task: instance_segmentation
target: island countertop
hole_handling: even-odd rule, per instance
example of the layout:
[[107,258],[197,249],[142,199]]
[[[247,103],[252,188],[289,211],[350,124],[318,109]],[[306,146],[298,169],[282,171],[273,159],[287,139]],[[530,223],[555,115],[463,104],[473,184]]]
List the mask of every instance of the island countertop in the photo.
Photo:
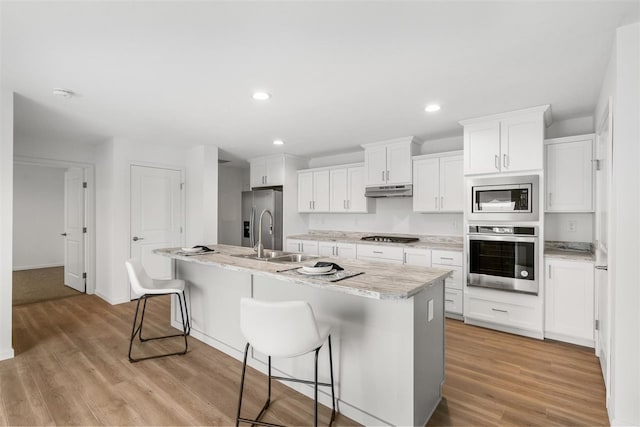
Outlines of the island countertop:
[[[407,299],[415,295],[434,282],[445,278],[450,274],[451,270],[392,264],[350,259],[319,257],[300,263],[281,263],[237,257],[232,255],[243,255],[255,253],[252,248],[224,245],[207,245],[216,252],[187,256],[178,254],[179,248],[156,249],[154,253],[181,261],[215,266],[230,270],[243,271],[249,271],[254,274],[273,277],[285,281],[375,299]],[[298,274],[281,271],[304,265],[310,265],[318,261],[335,262],[346,270],[365,273],[333,283]]]

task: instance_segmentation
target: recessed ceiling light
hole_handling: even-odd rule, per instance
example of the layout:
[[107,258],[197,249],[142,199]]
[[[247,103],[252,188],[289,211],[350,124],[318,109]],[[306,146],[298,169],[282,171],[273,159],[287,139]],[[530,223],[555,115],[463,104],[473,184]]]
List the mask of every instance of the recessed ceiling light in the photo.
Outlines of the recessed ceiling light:
[[52,92],[53,92],[54,95],[63,97],[67,98],[71,97],[75,95],[73,91],[67,89],[59,88],[54,88]]
[[252,97],[256,100],[266,100],[270,99],[271,95],[269,93],[265,92],[255,92]]
[[430,104],[425,107],[425,111],[428,112],[435,112],[440,110],[442,108],[437,104]]
[[273,141],[273,144],[276,145],[283,145],[284,143],[284,141],[280,139],[277,139]]

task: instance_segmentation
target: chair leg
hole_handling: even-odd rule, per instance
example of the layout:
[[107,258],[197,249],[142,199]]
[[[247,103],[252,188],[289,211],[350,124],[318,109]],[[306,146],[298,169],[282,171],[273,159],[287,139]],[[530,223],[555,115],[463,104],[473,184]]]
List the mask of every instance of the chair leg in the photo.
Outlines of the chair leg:
[[315,358],[314,381],[314,426],[317,427],[318,425],[318,358],[320,347],[315,352]]
[[134,360],[131,355],[132,351],[132,347],[133,341],[137,332],[136,327],[137,320],[140,303],[140,297],[137,301],[136,309],[135,314],[133,319],[132,330],[130,340],[129,350],[128,355],[129,361],[134,361]]
[[[185,344],[184,354],[186,354],[188,350],[188,342],[187,338],[188,334],[187,328],[187,324],[185,321],[185,313],[183,309],[183,303],[181,299],[180,293],[176,293],[177,298],[180,305],[181,316],[183,327],[184,344]],[[184,309],[186,309],[186,300],[184,303]],[[188,321],[188,313],[187,315],[187,323]]]
[[328,338],[329,360],[330,370],[331,389],[332,403],[332,411],[331,418],[329,423],[329,427],[331,426],[335,418],[336,412],[335,402],[334,381],[333,371],[332,354],[331,335],[329,335]]
[[186,296],[184,290],[182,293],[182,297],[184,302],[184,306],[185,310],[187,324],[186,322],[187,329],[186,327],[186,334],[189,335],[190,335],[190,331],[191,327],[189,314],[188,307],[186,299]]
[[246,371],[247,359],[249,347],[249,343],[247,343],[245,347],[244,357],[240,388],[238,405],[236,421],[236,427],[238,427],[240,422],[240,418],[242,401],[244,384],[245,377]]
[[149,340],[142,337],[142,331],[144,320],[146,310],[147,300],[147,296],[145,295],[140,298],[140,299],[144,298],[144,301],[142,310],[141,319],[138,336],[141,343]]

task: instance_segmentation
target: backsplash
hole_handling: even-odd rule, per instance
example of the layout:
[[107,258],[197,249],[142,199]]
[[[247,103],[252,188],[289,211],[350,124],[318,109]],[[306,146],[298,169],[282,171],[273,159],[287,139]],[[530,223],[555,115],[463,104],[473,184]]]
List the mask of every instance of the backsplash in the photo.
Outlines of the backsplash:
[[545,249],[565,250],[570,251],[577,251],[582,252],[593,253],[594,248],[592,243],[582,242],[555,241],[550,241],[546,240],[545,243]]

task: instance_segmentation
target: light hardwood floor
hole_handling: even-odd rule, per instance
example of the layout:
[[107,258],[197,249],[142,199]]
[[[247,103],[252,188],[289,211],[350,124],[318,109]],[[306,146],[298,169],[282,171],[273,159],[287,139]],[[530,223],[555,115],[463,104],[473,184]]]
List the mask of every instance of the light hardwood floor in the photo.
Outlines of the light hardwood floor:
[[[235,418],[241,363],[194,339],[190,339],[190,352],[185,355],[130,364],[126,358],[129,329],[136,303],[111,306],[95,296],[85,295],[76,297],[14,307],[14,347],[17,357],[0,363],[0,425],[232,425]],[[607,421],[604,405],[604,391],[597,361],[591,350],[555,342],[543,342],[468,326],[456,321],[447,321],[447,367],[444,398],[428,425],[605,425]],[[311,400],[275,382],[273,404],[264,420],[289,425],[308,425],[313,420]],[[244,408],[249,416],[255,415],[261,407],[266,389],[264,376],[251,368],[248,373]],[[152,299],[147,316],[149,334],[168,330],[169,301],[165,297]],[[151,343],[149,350],[169,350],[180,346],[178,341],[167,343]],[[326,425],[330,411],[322,407],[319,423]],[[353,421],[340,415],[335,425],[354,425]]]

